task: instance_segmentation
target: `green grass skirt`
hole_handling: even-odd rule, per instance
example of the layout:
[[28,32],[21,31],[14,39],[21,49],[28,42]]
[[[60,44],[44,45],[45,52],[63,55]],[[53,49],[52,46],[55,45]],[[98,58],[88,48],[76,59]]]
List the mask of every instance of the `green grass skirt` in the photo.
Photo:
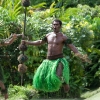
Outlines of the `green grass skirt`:
[[63,69],[63,75],[64,83],[65,81],[68,85],[69,83],[69,65],[66,59],[64,58],[58,58],[60,59],[52,60],[47,60],[49,59],[44,60],[38,68],[36,72],[35,73],[34,77],[33,78],[33,87],[38,90],[47,92],[51,92],[58,91],[62,85],[62,82],[58,76],[57,77],[56,71],[58,63],[60,62],[62,63],[64,68]]

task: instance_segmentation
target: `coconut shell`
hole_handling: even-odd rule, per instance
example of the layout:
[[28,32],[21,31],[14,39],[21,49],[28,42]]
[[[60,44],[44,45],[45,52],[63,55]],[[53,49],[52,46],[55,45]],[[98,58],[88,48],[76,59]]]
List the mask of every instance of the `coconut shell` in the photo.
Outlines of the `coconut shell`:
[[27,66],[24,64],[19,64],[18,67],[18,72],[23,73],[25,73],[27,70]]
[[22,51],[26,51],[27,50],[27,46],[26,45],[21,43],[19,46],[19,50]]
[[26,55],[22,54],[20,54],[17,59],[19,62],[19,63],[23,63],[27,61],[28,59]]
[[30,0],[22,0],[22,4],[25,8],[26,7],[30,6]]

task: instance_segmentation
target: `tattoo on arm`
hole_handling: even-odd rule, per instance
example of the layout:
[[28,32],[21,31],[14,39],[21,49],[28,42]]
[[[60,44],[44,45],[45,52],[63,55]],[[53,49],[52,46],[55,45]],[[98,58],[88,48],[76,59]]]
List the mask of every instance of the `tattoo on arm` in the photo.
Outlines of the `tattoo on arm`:
[[46,36],[42,38],[42,42],[43,41],[47,42],[47,37]]
[[72,44],[72,40],[70,39],[68,39],[64,41],[64,43],[65,45]]

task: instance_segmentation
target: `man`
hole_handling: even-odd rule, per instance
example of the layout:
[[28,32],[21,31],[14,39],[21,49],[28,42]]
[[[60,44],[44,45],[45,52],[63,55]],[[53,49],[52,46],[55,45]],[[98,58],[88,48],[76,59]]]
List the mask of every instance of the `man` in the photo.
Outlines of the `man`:
[[69,47],[75,54],[75,55],[80,57],[82,60],[86,60],[80,56],[83,56],[78,52],[77,48],[73,45],[71,40],[65,35],[61,32],[60,32],[62,24],[63,23],[59,20],[57,19],[52,22],[52,26],[53,32],[48,33],[43,39],[35,41],[30,41],[22,40],[22,43],[25,43],[27,45],[31,45],[38,46],[43,44],[46,43],[48,44],[47,57],[47,59],[43,61],[41,65],[38,68],[34,76],[33,80],[33,84],[34,88],[36,88],[38,90],[49,92],[51,92],[58,91],[63,84],[64,90],[66,92],[68,92],[69,88],[69,65],[65,58],[63,56],[63,46],[65,45]]
[[[4,96],[5,100],[9,97],[8,96],[7,90],[4,84],[3,70],[1,65],[0,67],[0,82],[1,92]],[[6,40],[0,42],[0,48],[2,46],[6,46],[11,44],[16,40],[17,36],[18,35],[15,34],[11,35],[8,39],[4,39]]]

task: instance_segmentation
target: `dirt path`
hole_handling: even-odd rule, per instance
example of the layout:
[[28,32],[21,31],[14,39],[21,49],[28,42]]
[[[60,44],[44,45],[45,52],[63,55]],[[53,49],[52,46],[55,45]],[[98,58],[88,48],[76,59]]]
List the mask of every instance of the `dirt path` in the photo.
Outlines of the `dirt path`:
[[90,91],[85,92],[87,93],[82,94],[82,96],[80,97],[87,98],[83,100],[100,100],[100,88],[99,88],[93,91],[92,90]]
[[0,100],[4,100],[4,98],[0,97]]
[[96,94],[84,100],[100,100],[100,92]]

